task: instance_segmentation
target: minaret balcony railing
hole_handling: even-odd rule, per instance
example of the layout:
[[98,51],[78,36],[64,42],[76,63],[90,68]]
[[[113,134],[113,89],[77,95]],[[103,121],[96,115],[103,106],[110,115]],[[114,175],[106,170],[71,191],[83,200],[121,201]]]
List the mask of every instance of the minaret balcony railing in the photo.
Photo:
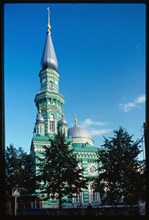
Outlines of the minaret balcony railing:
[[41,89],[37,91],[36,94],[37,95],[41,93],[46,91],[46,89]]

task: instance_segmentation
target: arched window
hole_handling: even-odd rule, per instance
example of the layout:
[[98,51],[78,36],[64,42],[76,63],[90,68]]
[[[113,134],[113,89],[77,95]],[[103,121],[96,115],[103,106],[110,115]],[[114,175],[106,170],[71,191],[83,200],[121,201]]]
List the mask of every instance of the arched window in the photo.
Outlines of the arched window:
[[55,124],[54,115],[52,113],[50,116],[50,123],[49,128],[50,126],[50,132],[55,132]]

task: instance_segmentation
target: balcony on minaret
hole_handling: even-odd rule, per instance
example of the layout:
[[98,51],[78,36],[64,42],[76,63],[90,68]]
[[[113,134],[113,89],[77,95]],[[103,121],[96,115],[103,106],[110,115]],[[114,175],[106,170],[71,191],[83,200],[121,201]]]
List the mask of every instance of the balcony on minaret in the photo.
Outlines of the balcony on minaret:
[[48,90],[45,88],[43,89],[41,89],[36,92],[36,95],[38,95],[45,92],[50,93],[54,95],[54,94],[58,94],[63,100],[64,98],[64,97],[61,93],[57,93],[53,91]]

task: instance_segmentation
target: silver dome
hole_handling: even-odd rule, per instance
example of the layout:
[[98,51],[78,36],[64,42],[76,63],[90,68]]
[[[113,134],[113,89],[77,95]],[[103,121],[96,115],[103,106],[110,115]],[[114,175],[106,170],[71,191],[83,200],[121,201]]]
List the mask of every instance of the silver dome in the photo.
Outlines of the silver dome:
[[76,125],[74,125],[74,126],[68,129],[68,136],[71,136],[73,138],[87,138],[92,139],[90,132]]

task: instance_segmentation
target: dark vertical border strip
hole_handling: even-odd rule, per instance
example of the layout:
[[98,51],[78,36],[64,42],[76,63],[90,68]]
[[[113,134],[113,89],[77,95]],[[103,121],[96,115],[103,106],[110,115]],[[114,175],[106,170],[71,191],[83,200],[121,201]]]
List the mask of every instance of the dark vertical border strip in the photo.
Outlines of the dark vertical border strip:
[[5,141],[5,125],[4,121],[5,117],[4,100],[4,61],[3,55],[4,49],[3,43],[4,41],[4,34],[3,36],[4,24],[4,6],[1,2],[0,7],[0,19],[1,37],[0,45],[1,55],[1,63],[0,80],[0,96],[1,94],[0,101],[0,122],[0,202],[1,208],[0,210],[2,217],[5,213],[5,202],[4,204],[5,198],[5,177],[4,179],[5,171],[5,161],[4,157]]
[[146,196],[146,216],[149,216],[149,86],[148,88],[149,80],[149,2],[147,2],[146,5],[146,119],[144,132],[145,140],[145,145],[146,163],[146,189],[147,187]]

